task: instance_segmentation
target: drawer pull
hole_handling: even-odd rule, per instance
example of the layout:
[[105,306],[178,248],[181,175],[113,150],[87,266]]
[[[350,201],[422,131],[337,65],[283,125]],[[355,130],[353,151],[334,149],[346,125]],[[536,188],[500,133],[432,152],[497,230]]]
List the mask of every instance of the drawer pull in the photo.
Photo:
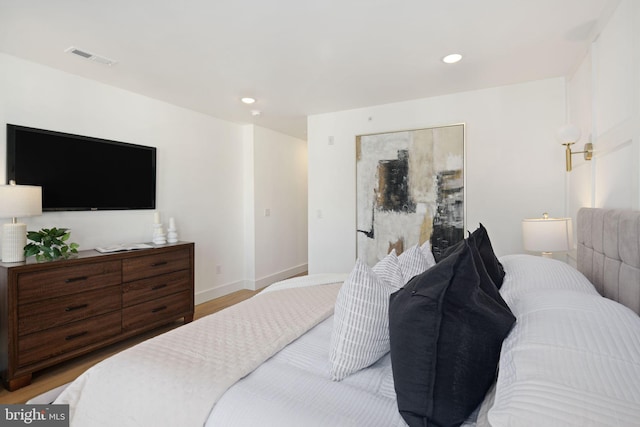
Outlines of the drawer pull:
[[81,276],[79,277],[65,279],[65,283],[70,283],[74,282],[87,280],[89,278],[86,276]]
[[162,261],[158,262],[151,264],[151,267],[155,267],[162,266],[167,264],[167,261]]
[[87,334],[88,332],[89,331],[84,331],[82,332],[66,336],[65,339],[67,341],[69,341],[83,336]]
[[162,306],[151,310],[152,313],[156,313],[164,310],[168,308],[167,307],[166,305],[164,306]]
[[65,308],[65,312],[69,312],[84,308],[88,307],[88,304],[80,304],[82,305],[70,306]]
[[150,289],[153,290],[157,290],[167,287],[167,284],[161,284],[159,285],[154,286]]

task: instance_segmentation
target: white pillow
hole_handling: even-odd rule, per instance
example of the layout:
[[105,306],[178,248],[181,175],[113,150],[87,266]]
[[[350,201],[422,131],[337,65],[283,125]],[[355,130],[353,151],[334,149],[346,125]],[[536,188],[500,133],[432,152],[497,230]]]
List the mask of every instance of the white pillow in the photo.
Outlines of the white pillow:
[[585,276],[573,267],[561,261],[530,255],[519,254],[500,257],[500,261],[503,265],[506,274],[500,290],[500,294],[516,316],[519,315],[514,307],[516,302],[530,292],[545,290],[568,290],[598,296],[598,292]]
[[330,351],[330,373],[333,380],[340,381],[352,373],[371,365],[390,350],[389,337],[388,317],[389,295],[404,285],[397,256],[394,251],[381,260],[373,269],[358,259],[351,273],[344,283],[338,295],[335,307],[334,320]]
[[514,311],[519,313],[516,325],[503,343],[494,406],[488,411],[488,418],[492,427],[513,426],[637,426],[640,419],[640,317],[624,306],[602,297],[570,290],[544,290],[527,293],[514,304]]
[[434,265],[436,264],[436,262],[434,256],[432,252],[430,240],[427,240],[420,248],[429,266],[429,268]]
[[403,286],[415,276],[421,274],[433,265],[435,265],[435,259],[432,265],[425,256],[421,248],[417,245],[415,245],[403,252],[398,258],[399,263],[401,268],[404,281]]

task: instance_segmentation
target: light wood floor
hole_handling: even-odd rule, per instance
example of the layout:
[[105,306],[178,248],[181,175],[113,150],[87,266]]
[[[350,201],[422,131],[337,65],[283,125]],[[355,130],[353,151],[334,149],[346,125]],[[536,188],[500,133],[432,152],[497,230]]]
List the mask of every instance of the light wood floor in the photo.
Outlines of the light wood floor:
[[[161,333],[182,325],[182,320],[139,336],[74,359],[56,366],[34,373],[31,384],[13,392],[8,391],[0,386],[0,404],[23,403],[32,398],[47,391],[72,381],[83,372],[98,362],[118,352]],[[255,295],[258,291],[242,290],[195,306],[195,320],[235,304]]]

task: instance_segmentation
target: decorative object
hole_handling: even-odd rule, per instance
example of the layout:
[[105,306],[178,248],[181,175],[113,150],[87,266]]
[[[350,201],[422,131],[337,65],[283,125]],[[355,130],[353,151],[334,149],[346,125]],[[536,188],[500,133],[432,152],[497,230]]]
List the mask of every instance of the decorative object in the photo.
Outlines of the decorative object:
[[171,217],[169,221],[169,224],[167,236],[167,242],[170,243],[177,243],[178,241],[178,237],[177,230],[175,225],[175,221],[173,217]]
[[162,245],[167,244],[166,235],[163,229],[162,223],[160,221],[160,215],[158,211],[154,213],[153,236],[152,240],[154,244],[158,245]]
[[437,261],[445,249],[464,238],[464,146],[465,124],[457,124],[446,126],[415,130],[357,136],[356,141],[356,178],[357,256],[371,266],[375,264],[394,248],[398,254],[415,245],[431,240],[433,254]]
[[0,218],[12,218],[12,223],[3,225],[2,234],[2,262],[21,262],[25,260],[24,248],[27,242],[27,235],[26,224],[17,222],[17,217],[22,217],[33,216],[42,214],[42,190],[40,186],[16,185],[15,181],[10,181],[9,185],[0,186]]
[[545,212],[542,218],[526,219],[522,219],[523,244],[526,251],[541,252],[541,257],[552,258],[552,252],[568,251],[573,247],[572,226],[572,222],[571,218],[552,218]]
[[584,151],[576,152],[572,152],[571,145],[575,144],[581,137],[581,132],[579,128],[572,124],[566,124],[559,129],[556,136],[562,145],[566,146],[565,154],[566,158],[566,171],[569,172],[572,170],[572,155],[579,154],[584,154],[584,160],[591,160],[593,155],[593,143],[586,143],[584,147]]
[[70,231],[66,228],[44,228],[39,231],[28,231],[27,238],[33,242],[24,246],[24,257],[35,256],[37,261],[52,261],[60,258],[67,259],[73,254],[77,254],[79,245],[76,243],[66,243],[70,236]]

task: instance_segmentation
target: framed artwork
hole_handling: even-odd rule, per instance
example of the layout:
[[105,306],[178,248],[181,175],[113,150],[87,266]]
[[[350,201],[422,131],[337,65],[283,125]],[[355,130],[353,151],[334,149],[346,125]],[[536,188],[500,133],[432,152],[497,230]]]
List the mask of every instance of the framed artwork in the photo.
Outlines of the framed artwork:
[[413,245],[430,241],[434,257],[438,260],[446,248],[464,239],[465,221],[464,162],[465,142],[465,124],[457,124],[423,129],[356,136],[357,256],[371,266],[395,248],[398,255]]

